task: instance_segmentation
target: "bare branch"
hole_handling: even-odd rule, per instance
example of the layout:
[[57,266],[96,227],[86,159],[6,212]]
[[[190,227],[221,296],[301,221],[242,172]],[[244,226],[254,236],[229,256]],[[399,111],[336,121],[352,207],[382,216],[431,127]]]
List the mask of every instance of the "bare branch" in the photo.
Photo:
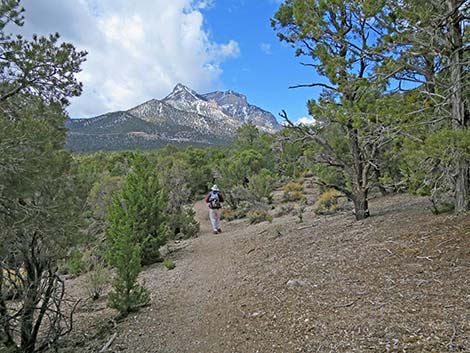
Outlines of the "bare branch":
[[337,88],[323,83],[315,83],[311,84],[303,84],[291,86],[287,87],[290,89],[297,88],[314,87],[323,87],[332,90],[337,91]]

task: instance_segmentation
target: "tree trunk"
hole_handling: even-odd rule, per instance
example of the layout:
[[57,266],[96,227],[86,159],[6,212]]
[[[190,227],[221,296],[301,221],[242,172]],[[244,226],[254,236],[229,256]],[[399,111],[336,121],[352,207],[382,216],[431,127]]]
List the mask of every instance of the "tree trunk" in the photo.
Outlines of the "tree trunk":
[[369,217],[368,203],[367,196],[368,198],[369,172],[369,168],[366,163],[361,152],[357,130],[353,128],[351,121],[347,126],[349,145],[353,161],[352,176],[351,174],[352,182],[352,199],[354,203],[356,220],[360,220]]
[[0,345],[2,344],[8,348],[12,349],[15,345],[12,335],[10,324],[7,315],[7,307],[5,301],[6,288],[4,288],[4,269],[0,263],[0,323],[1,327],[0,330]]
[[25,268],[27,279],[25,283],[25,292],[23,298],[23,306],[21,318],[20,351],[27,353],[33,353],[35,349],[36,339],[33,335],[34,314],[37,303],[37,299],[39,287],[39,281],[41,270],[32,264],[29,260],[25,260]]
[[[462,80],[462,59],[463,41],[462,37],[460,13],[458,9],[460,1],[456,0],[447,0],[448,8],[451,14],[449,17],[449,33],[452,51],[450,55],[451,84],[451,96],[450,100],[452,109],[452,118],[454,130],[467,129],[467,124],[465,114],[465,108],[462,93],[463,89]],[[455,212],[459,213],[467,210],[468,204],[466,200],[468,192],[467,175],[468,177],[468,163],[458,150],[454,166],[455,174]]]
[[458,162],[457,160],[456,169],[455,192],[455,212],[460,213],[466,211],[468,208],[467,196],[468,192],[468,170],[469,166],[467,161],[462,158]]
[[366,190],[359,189],[352,192],[354,193],[353,197],[353,201],[355,209],[355,214],[356,220],[361,220],[366,218],[370,216],[368,206],[368,191]]

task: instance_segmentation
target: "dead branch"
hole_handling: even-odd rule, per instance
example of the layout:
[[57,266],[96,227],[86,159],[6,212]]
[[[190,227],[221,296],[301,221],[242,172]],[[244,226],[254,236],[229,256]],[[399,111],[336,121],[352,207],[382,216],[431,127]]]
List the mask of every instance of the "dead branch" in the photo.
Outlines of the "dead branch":
[[337,308],[343,308],[352,306],[362,298],[363,297],[359,297],[354,300],[346,304],[339,305],[335,305],[332,307]]
[[116,338],[117,336],[117,332],[113,334],[113,335],[103,347],[99,352],[102,353],[106,352],[110,347],[113,342]]
[[421,259],[425,259],[429,261],[434,261],[431,259],[439,257],[437,256],[418,256],[415,258]]
[[302,84],[291,86],[289,86],[289,89],[299,88],[312,87],[323,87],[332,90],[337,91],[337,88],[334,87],[326,84],[320,83],[315,83],[311,84]]
[[302,230],[314,227],[314,224],[310,224],[312,225],[304,226],[297,228],[297,230]]

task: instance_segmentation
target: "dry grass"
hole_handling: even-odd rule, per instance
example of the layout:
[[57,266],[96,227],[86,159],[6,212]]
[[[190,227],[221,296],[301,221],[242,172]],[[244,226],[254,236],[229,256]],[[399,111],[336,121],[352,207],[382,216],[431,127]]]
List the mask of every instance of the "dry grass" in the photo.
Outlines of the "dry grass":
[[[275,218],[272,224],[264,223],[248,226],[247,221],[237,221],[223,224],[224,233],[220,235],[206,235],[177,244],[181,250],[173,253],[179,264],[173,271],[166,271],[161,263],[146,269],[143,276],[154,297],[152,305],[120,323],[100,340],[85,341],[80,348],[80,352],[92,352],[104,344],[115,330],[118,334],[112,350],[126,352],[214,352],[459,352],[470,351],[470,219],[468,215],[454,216],[432,216],[426,199],[402,195],[372,200],[370,204],[372,217],[357,223],[351,214],[345,212],[327,216],[317,216],[310,210],[304,214],[305,223],[300,226],[294,216]],[[113,317],[113,312],[104,310],[81,314],[75,336],[77,344],[85,331],[92,338],[96,323]],[[81,287],[75,285],[77,295]]]

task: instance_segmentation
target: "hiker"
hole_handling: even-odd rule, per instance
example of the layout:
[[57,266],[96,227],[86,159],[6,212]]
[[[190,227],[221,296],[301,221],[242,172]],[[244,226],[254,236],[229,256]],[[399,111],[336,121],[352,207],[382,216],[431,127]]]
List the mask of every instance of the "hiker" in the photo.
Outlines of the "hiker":
[[218,234],[222,232],[220,225],[220,216],[219,211],[221,207],[221,203],[224,202],[224,198],[217,185],[214,184],[211,189],[210,193],[206,196],[205,200],[208,205],[209,209],[209,214],[214,234]]

